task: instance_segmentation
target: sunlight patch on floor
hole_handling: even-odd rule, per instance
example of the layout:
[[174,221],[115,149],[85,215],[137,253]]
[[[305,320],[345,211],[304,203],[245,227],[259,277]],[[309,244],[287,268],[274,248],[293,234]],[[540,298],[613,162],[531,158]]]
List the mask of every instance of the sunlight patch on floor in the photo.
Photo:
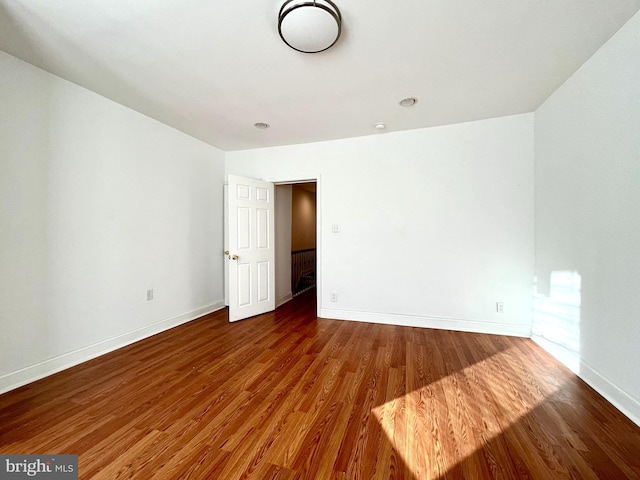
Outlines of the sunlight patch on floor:
[[[505,365],[513,366],[519,357],[512,347],[466,368],[372,409],[373,413],[393,446],[417,480],[437,479],[516,423],[561,388],[564,382],[559,381],[554,387],[542,392],[529,376],[519,375],[515,368],[505,369]],[[471,428],[482,424],[483,429]]]

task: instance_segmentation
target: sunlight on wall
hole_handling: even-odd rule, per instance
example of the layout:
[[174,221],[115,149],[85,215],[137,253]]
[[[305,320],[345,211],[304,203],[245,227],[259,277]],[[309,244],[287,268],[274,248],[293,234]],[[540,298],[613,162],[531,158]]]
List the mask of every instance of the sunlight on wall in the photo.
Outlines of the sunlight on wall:
[[[525,389],[526,393],[518,393],[518,398],[514,398],[513,384],[522,383],[516,378],[508,378],[504,382],[502,376],[518,375],[516,371],[509,373],[504,371],[503,365],[512,363],[519,354],[513,348],[496,354],[462,370],[372,409],[373,413],[392,445],[416,479],[442,479],[450,470],[507,430],[563,387],[564,381],[558,381],[553,387],[543,391],[539,389]],[[470,386],[475,389],[483,384],[483,378],[496,379],[477,392],[478,401],[471,404],[464,399],[470,394]],[[484,431],[468,429],[470,416],[475,423],[484,424]],[[492,397],[490,403],[482,400],[488,396]],[[505,406],[496,412],[496,405]],[[444,395],[446,403],[441,400]]]
[[536,292],[534,299],[533,326],[532,333],[534,339],[575,373],[579,374],[580,366],[579,356],[580,352],[580,341],[581,277],[577,271],[553,271],[550,277],[549,296]]

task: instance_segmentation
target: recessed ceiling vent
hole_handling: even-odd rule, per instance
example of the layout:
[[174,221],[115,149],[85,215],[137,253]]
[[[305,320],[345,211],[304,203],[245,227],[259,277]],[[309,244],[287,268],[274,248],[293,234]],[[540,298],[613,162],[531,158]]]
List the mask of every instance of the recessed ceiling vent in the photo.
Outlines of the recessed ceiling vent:
[[418,102],[417,98],[413,97],[406,97],[399,101],[399,105],[405,107],[409,107],[413,106]]

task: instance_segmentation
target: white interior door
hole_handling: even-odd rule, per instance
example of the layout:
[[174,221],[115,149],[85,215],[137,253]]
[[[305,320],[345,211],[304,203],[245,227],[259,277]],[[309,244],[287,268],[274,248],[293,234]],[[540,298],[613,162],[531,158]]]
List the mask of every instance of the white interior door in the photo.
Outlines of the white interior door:
[[274,184],[258,180],[232,175],[228,177],[228,235],[229,247],[227,257],[229,269],[229,321],[236,321],[270,311],[275,310],[275,284],[274,205]]

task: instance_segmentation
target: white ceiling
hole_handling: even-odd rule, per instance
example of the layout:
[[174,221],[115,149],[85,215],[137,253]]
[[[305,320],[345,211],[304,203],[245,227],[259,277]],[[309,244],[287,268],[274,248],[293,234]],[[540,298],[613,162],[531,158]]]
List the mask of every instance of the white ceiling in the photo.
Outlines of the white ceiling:
[[[277,32],[277,14],[283,0],[0,0],[0,49],[227,151],[377,134],[373,124],[383,121],[393,131],[456,123],[533,111],[640,8],[640,0],[335,0],[343,16],[343,35],[333,48],[320,54],[301,54],[283,44]],[[416,107],[401,108],[397,101],[408,96],[420,98]],[[252,124],[266,121],[272,128],[258,131]]]

